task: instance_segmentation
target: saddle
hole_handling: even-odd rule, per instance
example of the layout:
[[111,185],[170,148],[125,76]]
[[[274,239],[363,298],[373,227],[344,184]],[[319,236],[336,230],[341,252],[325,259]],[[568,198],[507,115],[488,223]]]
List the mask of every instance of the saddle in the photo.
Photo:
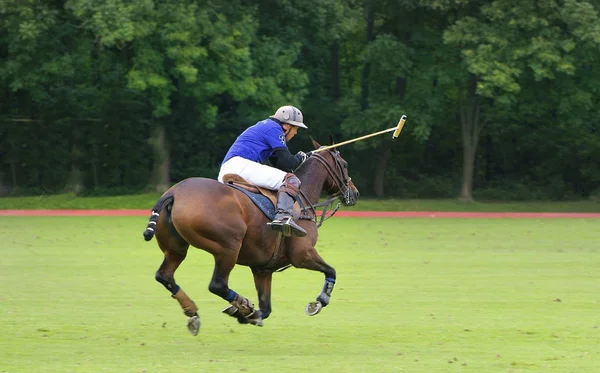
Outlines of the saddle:
[[[257,207],[262,211],[265,216],[271,220],[273,220],[276,214],[277,196],[277,191],[272,190],[265,188],[263,188],[249,182],[239,175],[233,174],[227,174],[223,176],[223,183],[228,186],[236,189],[246,194]],[[299,203],[295,201],[292,214],[294,219],[297,220],[301,214],[301,209]]]

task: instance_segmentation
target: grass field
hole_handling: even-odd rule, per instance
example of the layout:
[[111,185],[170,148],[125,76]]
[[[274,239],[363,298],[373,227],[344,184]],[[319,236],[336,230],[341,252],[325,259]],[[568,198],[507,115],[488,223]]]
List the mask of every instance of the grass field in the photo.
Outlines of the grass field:
[[[344,208],[344,210],[383,211],[438,211],[491,212],[600,212],[600,201],[593,200],[554,202],[535,201],[525,202],[477,202],[467,203],[456,199],[434,200],[379,199],[361,198],[356,206]],[[0,209],[148,209],[152,207],[160,195],[153,193],[146,194],[114,196],[110,197],[77,197],[72,194],[48,195],[24,197],[0,197]]]
[[[240,324],[219,312],[227,303],[208,292],[207,287],[212,271],[212,257],[200,250],[192,250],[175,277],[199,307],[202,320],[200,335],[192,338],[185,326],[186,319],[175,300],[152,278],[163,257],[154,241],[146,243],[141,234],[148,220],[143,217],[0,217],[0,372],[305,372],[309,371],[332,372],[556,372],[597,373],[600,369],[600,219],[495,220],[334,218],[326,222],[320,231],[319,252],[337,270],[338,278],[330,306],[314,317],[304,316],[304,306],[315,298],[324,282],[322,274],[293,268],[273,276],[273,313],[262,328]],[[249,268],[236,267],[231,276],[231,288],[257,302]]]

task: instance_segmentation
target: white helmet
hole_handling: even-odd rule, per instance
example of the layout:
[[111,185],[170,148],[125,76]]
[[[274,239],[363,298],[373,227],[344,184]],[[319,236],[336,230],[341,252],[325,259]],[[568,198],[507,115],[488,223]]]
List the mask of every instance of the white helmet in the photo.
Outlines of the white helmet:
[[281,107],[276,111],[274,115],[270,116],[270,118],[276,119],[283,123],[287,123],[291,125],[307,129],[307,126],[303,122],[303,115],[300,110],[293,106],[288,105]]

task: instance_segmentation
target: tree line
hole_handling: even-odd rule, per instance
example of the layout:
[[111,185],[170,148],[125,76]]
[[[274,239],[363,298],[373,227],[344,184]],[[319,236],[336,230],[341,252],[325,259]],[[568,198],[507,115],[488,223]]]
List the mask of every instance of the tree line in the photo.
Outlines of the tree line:
[[599,0],[200,0],[65,0],[4,0],[0,5],[0,195],[42,193],[115,194],[164,189],[175,182],[191,176],[216,177],[221,160],[233,140],[244,128],[272,114],[280,105],[293,104],[303,111],[309,130],[301,131],[290,145],[291,151],[311,150],[311,137],[323,144],[342,141],[394,127],[403,113],[409,118],[399,139],[382,135],[339,148],[362,195],[382,197],[426,198],[459,196],[464,199],[580,199],[600,196],[600,39]]

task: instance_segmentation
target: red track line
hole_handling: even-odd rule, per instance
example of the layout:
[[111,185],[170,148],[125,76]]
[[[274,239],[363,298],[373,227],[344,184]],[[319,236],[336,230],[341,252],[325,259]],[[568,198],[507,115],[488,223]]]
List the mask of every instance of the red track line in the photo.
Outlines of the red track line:
[[408,218],[532,218],[536,219],[543,218],[600,218],[600,213],[568,213],[546,212],[441,212],[419,211],[400,211],[388,212],[366,211],[342,211],[335,215],[350,217],[385,217]]
[[[579,213],[535,212],[442,212],[417,211],[338,211],[334,216],[341,217],[364,217],[395,218],[484,218],[488,219],[493,218],[513,218],[511,219],[526,218],[540,219],[547,218],[600,218],[600,213]],[[123,209],[107,210],[51,210],[47,209],[27,210],[18,210],[0,209],[0,216],[150,216],[150,210],[127,210]]]

